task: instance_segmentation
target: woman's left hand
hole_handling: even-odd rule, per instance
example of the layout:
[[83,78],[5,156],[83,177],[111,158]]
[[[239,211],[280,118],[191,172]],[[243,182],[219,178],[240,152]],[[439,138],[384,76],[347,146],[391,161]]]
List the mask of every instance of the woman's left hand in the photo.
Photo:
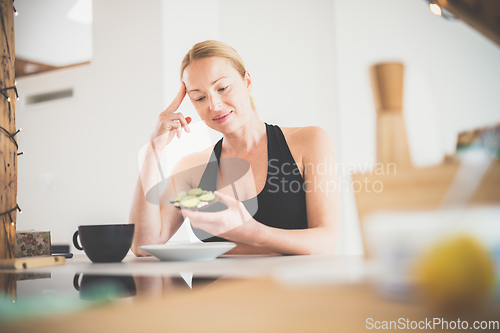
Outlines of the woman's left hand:
[[215,236],[222,237],[235,242],[243,242],[248,231],[249,223],[254,220],[246,208],[243,203],[228,195],[218,192],[213,192],[219,199],[221,203],[225,204],[228,208],[222,211],[216,212],[207,212],[193,211],[185,209],[181,210],[184,216],[189,218],[193,227],[201,229]]

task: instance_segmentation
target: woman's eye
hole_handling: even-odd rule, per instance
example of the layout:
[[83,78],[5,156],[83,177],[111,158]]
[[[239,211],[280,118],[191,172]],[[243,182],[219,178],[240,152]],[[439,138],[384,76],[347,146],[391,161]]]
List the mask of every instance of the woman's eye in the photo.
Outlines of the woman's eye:
[[201,97],[197,99],[194,101],[198,102],[202,101],[204,98],[205,97]]
[[229,87],[227,85],[226,87],[221,88],[217,91],[221,92],[224,91]]

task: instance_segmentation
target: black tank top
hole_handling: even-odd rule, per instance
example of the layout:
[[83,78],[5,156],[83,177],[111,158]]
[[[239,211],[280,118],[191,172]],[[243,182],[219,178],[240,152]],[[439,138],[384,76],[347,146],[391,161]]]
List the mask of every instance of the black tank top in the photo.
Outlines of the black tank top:
[[[254,219],[268,226],[283,229],[308,229],[306,209],[305,184],[284,137],[282,130],[277,125],[270,125],[266,123],[268,158],[268,168],[266,182],[262,191],[254,198],[242,202]],[[199,184],[200,188],[215,191],[219,172],[218,163],[220,159],[223,139],[220,139],[214,147],[209,163],[204,172]],[[214,236],[200,229],[192,229],[197,237],[207,242],[214,241],[227,241],[222,238]]]

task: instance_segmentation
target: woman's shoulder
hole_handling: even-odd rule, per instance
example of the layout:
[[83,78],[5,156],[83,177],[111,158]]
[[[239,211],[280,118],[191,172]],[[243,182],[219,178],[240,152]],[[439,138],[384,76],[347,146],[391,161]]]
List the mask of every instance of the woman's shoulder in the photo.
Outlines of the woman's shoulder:
[[285,127],[281,128],[288,146],[296,162],[300,165],[316,161],[327,156],[331,157],[334,156],[333,142],[325,129],[317,126],[308,126],[306,127]]

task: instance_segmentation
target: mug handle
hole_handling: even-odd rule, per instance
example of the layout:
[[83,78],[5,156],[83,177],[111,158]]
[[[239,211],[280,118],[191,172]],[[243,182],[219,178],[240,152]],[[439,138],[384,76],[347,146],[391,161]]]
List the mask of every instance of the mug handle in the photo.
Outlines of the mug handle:
[[73,243],[75,247],[79,250],[83,250],[83,249],[78,243],[79,230],[78,230],[74,233],[73,238]]
[[78,291],[80,291],[79,280],[81,273],[77,273],[74,275],[73,284],[74,288]]

